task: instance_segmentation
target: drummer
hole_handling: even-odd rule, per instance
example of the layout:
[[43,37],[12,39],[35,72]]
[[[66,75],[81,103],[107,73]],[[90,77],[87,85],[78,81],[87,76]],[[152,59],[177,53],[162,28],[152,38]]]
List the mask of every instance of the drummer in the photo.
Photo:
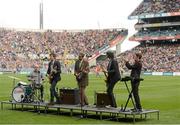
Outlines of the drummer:
[[31,87],[35,90],[40,90],[41,96],[41,101],[43,101],[43,94],[44,90],[43,83],[44,77],[42,73],[41,74],[39,65],[35,64],[34,66],[34,70],[29,74],[31,75],[28,75],[28,80],[32,82],[30,83]]

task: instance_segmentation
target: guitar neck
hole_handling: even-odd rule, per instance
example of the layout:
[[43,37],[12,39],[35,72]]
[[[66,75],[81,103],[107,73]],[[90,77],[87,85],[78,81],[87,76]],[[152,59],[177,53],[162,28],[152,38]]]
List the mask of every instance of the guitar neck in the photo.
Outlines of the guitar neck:
[[107,79],[108,78],[107,73],[103,71],[104,75],[106,78]]
[[107,72],[106,74],[105,69],[103,65],[100,65],[101,68],[103,73],[105,74],[103,75],[107,78],[106,79],[108,78]]

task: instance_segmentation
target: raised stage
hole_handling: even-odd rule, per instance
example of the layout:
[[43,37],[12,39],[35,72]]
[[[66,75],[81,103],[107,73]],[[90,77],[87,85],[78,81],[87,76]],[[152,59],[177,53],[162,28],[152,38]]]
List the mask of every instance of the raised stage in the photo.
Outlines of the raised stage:
[[129,115],[133,120],[134,124],[138,115],[142,119],[147,119],[147,115],[150,114],[155,113],[158,121],[159,119],[159,110],[145,109],[144,108],[142,112],[137,112],[133,111],[129,108],[128,108],[124,111],[120,109],[122,108],[104,107],[97,107],[94,105],[90,105],[81,107],[80,105],[70,105],[62,104],[48,105],[48,103],[41,103],[37,102],[29,103],[21,103],[5,101],[1,101],[1,110],[3,110],[4,103],[5,104],[9,105],[8,104],[12,106],[12,109],[16,109],[17,107],[15,106],[20,106],[21,110],[23,111],[25,106],[28,107],[33,107],[36,112],[41,113],[41,110],[44,109],[44,112],[47,113],[51,109],[57,109],[57,113],[59,114],[61,110],[59,109],[65,109],[69,110],[70,114],[72,117],[75,110],[81,111],[84,118],[87,118],[89,112],[95,112],[98,117],[99,115],[99,119],[102,120],[103,118],[103,114],[108,113],[110,118],[111,117],[117,119],[121,116],[121,119],[123,115],[125,117],[123,118],[128,118]]

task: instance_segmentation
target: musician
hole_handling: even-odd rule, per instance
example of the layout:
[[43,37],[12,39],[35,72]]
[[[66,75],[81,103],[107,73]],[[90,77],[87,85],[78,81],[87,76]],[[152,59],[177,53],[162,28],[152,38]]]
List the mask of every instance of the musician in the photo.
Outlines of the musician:
[[57,60],[56,59],[56,54],[52,53],[50,55],[50,61],[48,65],[48,68],[47,73],[49,77],[49,81],[51,85],[50,88],[50,103],[48,104],[53,105],[54,103],[54,96],[56,99],[56,103],[60,103],[60,101],[57,93],[55,89],[58,82],[59,81],[61,80],[61,75],[60,77],[61,71],[61,66],[59,61]]
[[80,104],[84,106],[84,105],[88,105],[88,101],[87,97],[85,93],[85,90],[88,85],[88,74],[90,70],[89,69],[89,64],[87,58],[83,57],[86,55],[84,53],[80,53],[78,59],[75,63],[74,74],[76,77],[76,78],[80,92],[79,95],[80,93]]
[[111,102],[111,107],[117,107],[116,101],[114,97],[113,90],[113,89],[115,85],[121,78],[120,71],[119,73],[119,68],[117,60],[114,59],[114,53],[110,51],[109,50],[106,54],[108,59],[109,59],[109,64],[108,62],[107,70],[104,70],[105,73],[107,73],[107,78],[106,82],[107,90],[106,90],[108,95]]
[[44,89],[43,85],[44,77],[42,73],[41,74],[39,65],[35,64],[34,66],[34,70],[29,74],[31,75],[28,75],[28,80],[31,81],[30,86],[35,90],[40,90],[40,91],[41,97],[40,95],[41,99],[40,101],[43,101],[43,97]]
[[[127,59],[126,62],[126,67],[129,69],[131,69],[131,77],[132,81],[131,79],[132,92],[135,100],[136,108],[137,109],[133,109],[137,111],[142,111],[142,109],[139,96],[139,91],[140,77],[142,65],[141,59],[142,57],[141,53],[135,53],[133,56],[134,62],[135,63],[131,65],[131,64],[127,61],[131,59]],[[129,58],[131,58],[130,55]]]

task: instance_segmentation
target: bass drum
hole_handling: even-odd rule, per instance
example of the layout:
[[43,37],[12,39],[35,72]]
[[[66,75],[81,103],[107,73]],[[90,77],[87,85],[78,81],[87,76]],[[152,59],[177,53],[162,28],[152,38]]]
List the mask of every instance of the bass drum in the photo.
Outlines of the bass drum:
[[14,88],[12,92],[12,96],[14,100],[14,101],[18,102],[22,102],[24,100],[25,96],[25,92],[23,87],[19,86],[18,86]]
[[12,92],[12,96],[14,100],[15,101],[20,103],[21,102],[33,102],[33,91],[31,87],[29,86],[18,86],[14,88]]

